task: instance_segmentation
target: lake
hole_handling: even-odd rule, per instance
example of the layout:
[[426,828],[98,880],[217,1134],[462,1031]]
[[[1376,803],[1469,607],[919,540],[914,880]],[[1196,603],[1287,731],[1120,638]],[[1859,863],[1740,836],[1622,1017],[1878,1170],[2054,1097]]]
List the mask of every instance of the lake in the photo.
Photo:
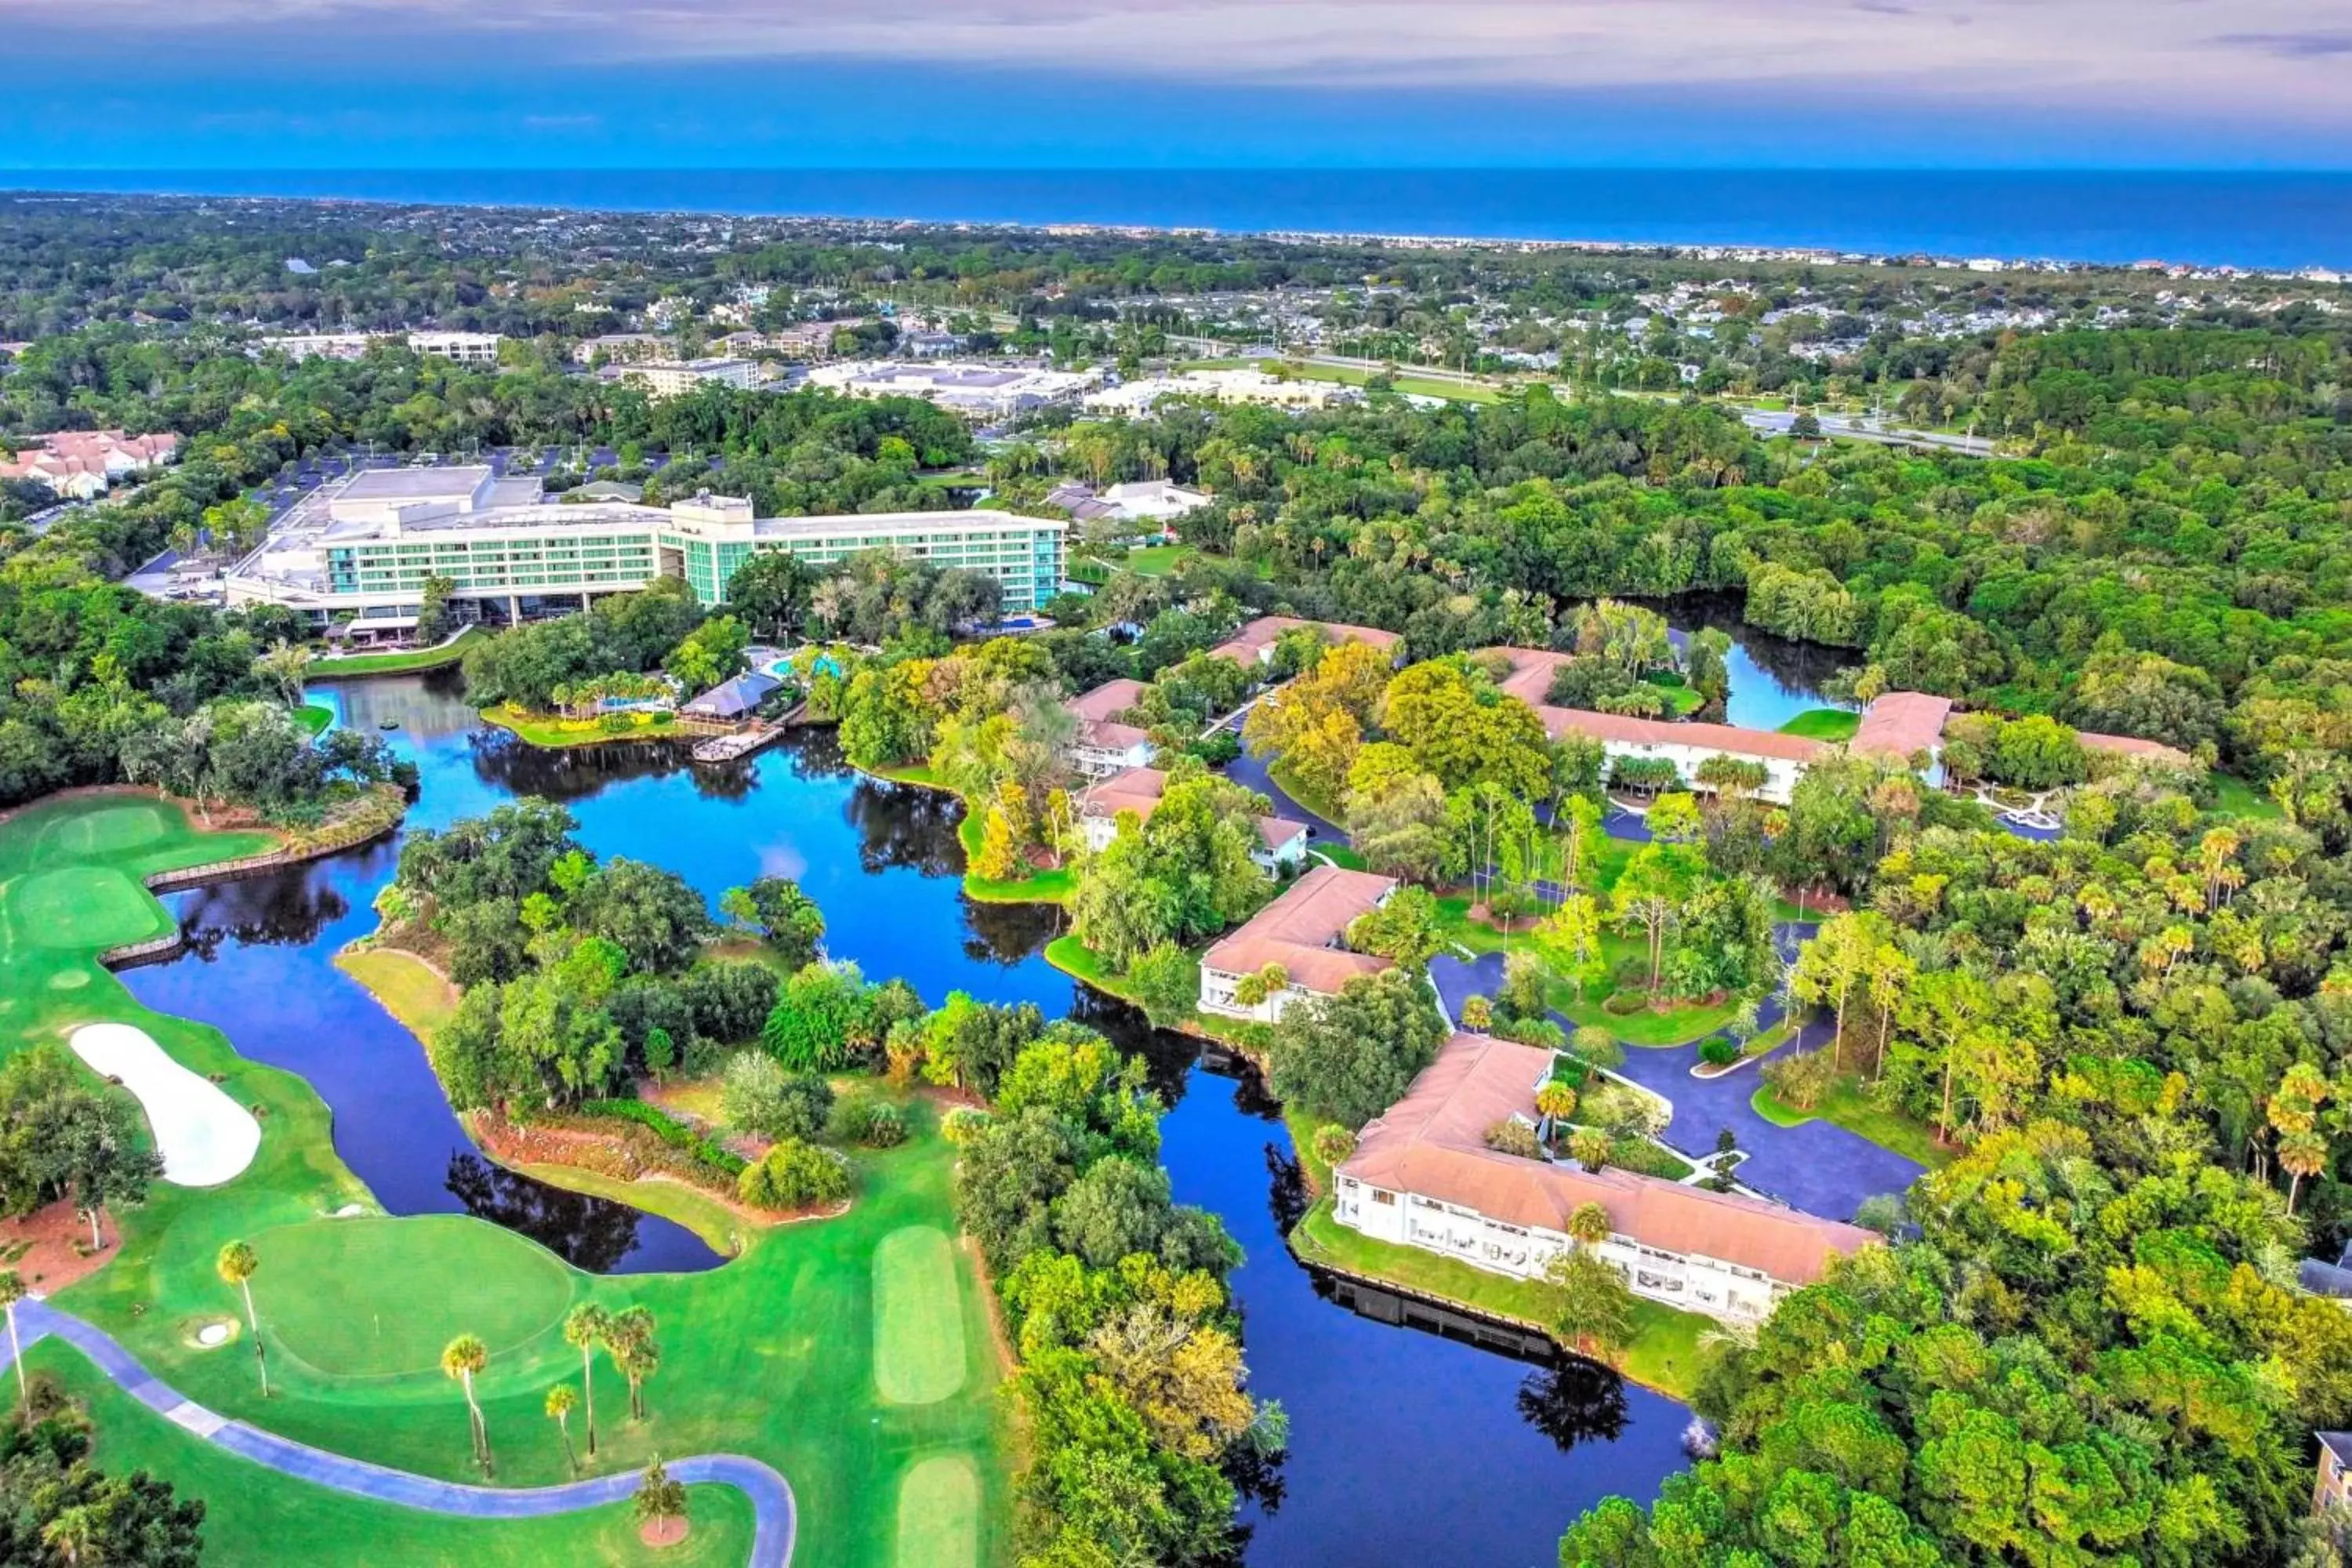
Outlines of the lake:
[[[1438,1332],[1391,1324],[1394,1304],[1318,1279],[1289,1256],[1281,1237],[1304,1199],[1284,1129],[1254,1074],[1077,987],[1041,957],[1061,918],[1053,907],[978,905],[961,895],[957,802],[939,793],[882,784],[849,770],[826,732],[811,731],[732,768],[698,769],[669,746],[625,744],[550,753],[479,725],[451,673],[314,687],[352,726],[384,733],[423,774],[411,826],[439,826],[526,794],[564,804],[595,854],[636,858],[677,871],[709,899],[763,872],[795,877],[827,913],[827,950],[876,977],[902,976],[935,1005],[951,990],[1077,1016],[1145,1056],[1170,1107],[1161,1148],[1178,1198],[1215,1211],[1249,1256],[1234,1278],[1254,1394],[1281,1400],[1291,1415],[1292,1453],[1246,1506],[1247,1563],[1265,1568],[1451,1562],[1532,1568],[1554,1563],[1558,1535],[1577,1512],[1612,1492],[1647,1499],[1681,1463],[1685,1407],[1576,1360],[1521,1360]],[[331,962],[339,947],[374,926],[371,905],[396,863],[397,840],[267,878],[171,897],[191,946],[178,960],[125,972],[124,980],[149,1006],[218,1025],[244,1053],[303,1074],[333,1110],[337,1150],[394,1213],[473,1212],[533,1237],[585,1268],[621,1272],[709,1267],[719,1261],[690,1232],[623,1205],[564,1194],[489,1166],[471,1151],[415,1041]]]

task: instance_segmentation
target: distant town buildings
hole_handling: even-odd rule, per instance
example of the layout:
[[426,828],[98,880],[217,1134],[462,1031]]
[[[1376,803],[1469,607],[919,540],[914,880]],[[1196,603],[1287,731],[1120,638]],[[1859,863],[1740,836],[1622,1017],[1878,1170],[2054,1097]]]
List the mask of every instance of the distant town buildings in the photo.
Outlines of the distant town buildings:
[[88,500],[108,490],[116,482],[170,462],[179,445],[179,437],[168,431],[130,437],[120,429],[104,431],[74,431],[51,433],[19,449],[14,457],[0,456],[0,480],[26,480],[44,485],[60,499]]
[[866,551],[890,550],[994,578],[1008,611],[1032,611],[1055,592],[1064,570],[1065,523],[987,510],[758,519],[749,500],[704,495],[662,508],[615,500],[562,505],[542,496],[536,479],[499,479],[488,466],[369,470],[328,498],[321,519],[280,531],[226,579],[228,603],[272,603],[309,613],[322,625],[350,617],[364,630],[393,636],[414,626],[427,580],[441,577],[476,615],[514,621],[582,607],[598,595],[640,589],[661,576],[683,579],[701,604],[716,605],[737,570],[754,554],[782,550],[823,567]]
[[[1490,1128],[1516,1119],[1533,1131],[1542,1121],[1535,1099],[1555,1059],[1549,1050],[1477,1035],[1455,1034],[1395,1105],[1363,1128],[1354,1152],[1334,1173],[1336,1222],[1381,1242],[1422,1248],[1494,1274],[1540,1279],[1555,1257],[1583,1245],[1621,1271],[1635,1295],[1730,1322],[1758,1322],[1785,1292],[1819,1280],[1832,1259],[1882,1240],[1876,1233],[1738,1194],[1723,1194],[1614,1168],[1598,1171],[1496,1151],[1484,1142]],[[1590,1245],[1571,1240],[1571,1216],[1590,1204],[1608,1216],[1608,1237]]]
[[946,361],[918,363],[891,361],[858,361],[817,367],[808,374],[808,384],[858,397],[918,396],[977,422],[993,421],[1074,399],[1100,379],[1095,372],[1066,372],[1010,364]]
[[403,340],[413,352],[442,357],[472,367],[495,367],[499,363],[503,336],[498,333],[461,331],[420,331],[408,332],[349,332],[266,335],[258,340],[258,348],[285,354],[297,361],[319,358],[351,361],[362,358],[377,343]]
[[413,331],[407,335],[407,345],[415,353],[445,358],[460,364],[479,367],[495,367],[499,362],[503,337],[498,333],[462,331]]
[[646,360],[606,368],[602,374],[612,379],[640,384],[656,402],[691,393],[707,384],[747,389],[761,384],[766,376],[762,366],[755,360],[714,357],[691,360]]
[[1361,389],[1334,381],[1279,378],[1252,366],[1196,371],[1127,383],[1089,394],[1083,401],[1087,413],[1135,416],[1148,413],[1161,401],[1178,398],[1200,398],[1226,403],[1249,404],[1296,409],[1318,409],[1362,399]]

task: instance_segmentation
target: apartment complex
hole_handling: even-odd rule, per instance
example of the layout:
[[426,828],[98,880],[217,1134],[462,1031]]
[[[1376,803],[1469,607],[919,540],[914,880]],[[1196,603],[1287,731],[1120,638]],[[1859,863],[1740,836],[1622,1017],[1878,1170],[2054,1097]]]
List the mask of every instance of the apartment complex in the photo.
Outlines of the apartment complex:
[[638,384],[656,401],[692,393],[705,384],[750,389],[764,382],[764,369],[756,360],[714,357],[686,361],[656,359],[607,367],[603,374],[609,379]]
[[908,363],[861,361],[822,366],[808,373],[808,384],[858,397],[918,396],[973,421],[993,421],[1072,399],[1097,380],[1094,372],[1064,372],[1012,363],[965,362]]
[[1090,393],[1083,401],[1089,414],[1138,416],[1150,413],[1160,402],[1171,399],[1195,398],[1234,404],[1250,404],[1297,410],[1319,409],[1363,399],[1360,388],[1331,381],[1279,378],[1253,366],[1191,371],[1176,375],[1148,378]]
[[[1291,1006],[1311,995],[1337,994],[1349,980],[1378,973],[1395,966],[1387,958],[1347,951],[1343,943],[1347,928],[1359,917],[1382,906],[1400,886],[1396,879],[1326,864],[1312,868],[1249,921],[1208,949],[1202,960],[1198,1005],[1203,1011],[1265,1023],[1276,1022]],[[1237,995],[1242,980],[1278,967],[1286,981],[1255,1004]]]
[[1536,1092],[1552,1068],[1550,1051],[1482,1036],[1455,1034],[1394,1106],[1363,1128],[1354,1153],[1335,1171],[1334,1217],[1340,1224],[1380,1241],[1432,1251],[1486,1271],[1522,1279],[1540,1279],[1554,1258],[1580,1245],[1570,1237],[1571,1215],[1590,1203],[1607,1215],[1611,1234],[1590,1248],[1622,1272],[1635,1295],[1731,1322],[1760,1321],[1785,1292],[1820,1279],[1832,1260],[1883,1239],[1874,1232],[1738,1194],[1724,1194],[1612,1168],[1598,1170],[1497,1152],[1485,1143],[1486,1131],[1508,1120],[1537,1126]]
[[178,447],[179,437],[168,431],[133,437],[116,429],[102,431],[63,431],[47,434],[10,457],[0,448],[0,479],[27,479],[43,485],[61,499],[87,500],[104,492],[119,480],[168,463]]
[[499,479],[486,467],[376,471],[361,475],[328,501],[324,519],[281,531],[228,576],[229,603],[268,602],[312,612],[322,621],[355,615],[375,630],[414,623],[427,579],[441,576],[493,618],[512,619],[578,607],[598,595],[639,589],[659,577],[681,578],[703,605],[719,604],[733,574],[756,553],[783,550],[822,567],[871,550],[898,550],[938,565],[976,571],[997,580],[1007,611],[1033,610],[1055,591],[1064,569],[1064,523],[992,511],[953,511],[758,519],[748,500],[704,495],[664,508],[619,502],[558,504],[541,497],[536,479]]
[[[1139,822],[1148,822],[1160,803],[1170,776],[1163,771],[1147,766],[1130,768],[1091,784],[1077,796],[1076,806],[1079,830],[1089,850],[1100,853],[1117,838],[1119,816],[1132,812]],[[1262,816],[1254,819],[1259,841],[1252,858],[1271,874],[1303,865],[1312,828],[1303,822],[1276,816]]]

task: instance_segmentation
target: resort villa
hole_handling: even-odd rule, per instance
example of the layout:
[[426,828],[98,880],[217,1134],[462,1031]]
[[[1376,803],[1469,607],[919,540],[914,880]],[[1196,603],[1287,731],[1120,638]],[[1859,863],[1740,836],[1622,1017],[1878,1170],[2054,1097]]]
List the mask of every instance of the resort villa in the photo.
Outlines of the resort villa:
[[[1532,707],[1552,740],[1577,733],[1601,742],[1609,760],[1633,759],[1671,762],[1685,785],[1706,788],[1697,778],[1698,766],[1711,757],[1725,756],[1762,765],[1767,779],[1754,795],[1769,802],[1784,805],[1805,769],[1818,759],[1844,752],[1877,754],[1920,767],[1924,777],[1937,783],[1943,732],[1954,709],[1950,700],[1920,692],[1886,692],[1864,708],[1856,732],[1843,746],[1777,731],[1720,724],[1651,719],[1557,706],[1547,700],[1555,671],[1571,658],[1567,653],[1504,647],[1486,652],[1502,656],[1510,665],[1497,688]],[[2189,766],[2194,763],[2186,753],[2156,742],[2084,731],[2076,736],[2084,748]]]
[[1372,627],[1336,623],[1313,622],[1289,616],[1272,616],[1258,617],[1241,627],[1233,637],[1208,651],[1213,656],[1231,658],[1249,668],[1269,664],[1274,657],[1275,645],[1284,633],[1298,626],[1315,626],[1333,644],[1360,643],[1381,650],[1393,650],[1401,640],[1399,634]]
[[1122,679],[1108,682],[1065,702],[1064,706],[1078,721],[1072,745],[1072,760],[1078,772],[1098,778],[1149,764],[1154,749],[1147,731],[1118,720],[1116,716],[1134,707],[1147,689],[1141,681]]
[[[1118,815],[1132,811],[1139,821],[1148,821],[1160,801],[1169,777],[1165,771],[1137,766],[1090,784],[1076,799],[1077,824],[1089,850],[1099,852],[1116,838]],[[1264,868],[1274,873],[1303,864],[1311,830],[1307,824],[1279,816],[1265,816],[1255,818],[1259,844],[1252,858]]]
[[60,499],[89,500],[106,491],[116,482],[170,462],[179,444],[179,437],[168,431],[133,437],[118,429],[100,431],[60,431],[37,437],[10,456],[5,446],[0,446],[0,480],[26,480],[42,485]]
[[1870,1230],[1800,1213],[1757,1197],[1720,1193],[1616,1169],[1589,1172],[1575,1164],[1506,1154],[1485,1146],[1486,1130],[1514,1118],[1536,1125],[1535,1094],[1553,1066],[1550,1051],[1482,1036],[1455,1034],[1398,1102],[1363,1129],[1354,1153],[1335,1171],[1334,1215],[1339,1223],[1379,1241],[1423,1248],[1490,1272],[1523,1279],[1540,1278],[1554,1257],[1573,1247],[1570,1216],[1590,1203],[1607,1214],[1611,1234],[1592,1249],[1622,1271],[1635,1295],[1731,1322],[1760,1321],[1785,1292],[1819,1279],[1832,1259],[1883,1239]]
[[499,478],[487,466],[374,470],[356,477],[300,521],[280,526],[262,548],[232,569],[226,583],[228,604],[269,603],[309,613],[319,622],[347,620],[370,633],[414,628],[427,579],[446,578],[457,600],[474,615],[513,621],[583,607],[593,596],[641,589],[663,576],[682,579],[705,606],[719,604],[735,572],[755,554],[782,551],[824,567],[867,550],[898,550],[937,565],[979,572],[997,581],[1007,612],[1033,611],[1055,591],[1064,573],[1065,522],[978,510],[757,518],[749,500],[702,494],[664,508],[618,501],[560,505],[542,496],[538,479]]
[[[1347,927],[1360,916],[1383,905],[1400,884],[1393,879],[1322,864],[1311,869],[1249,921],[1209,948],[1202,959],[1199,1005],[1203,1011],[1264,1023],[1274,1023],[1295,1004],[1309,995],[1336,995],[1349,980],[1393,968],[1388,958],[1348,952],[1342,944]],[[1244,1002],[1236,995],[1243,979],[1278,967],[1287,980],[1255,1004]]]

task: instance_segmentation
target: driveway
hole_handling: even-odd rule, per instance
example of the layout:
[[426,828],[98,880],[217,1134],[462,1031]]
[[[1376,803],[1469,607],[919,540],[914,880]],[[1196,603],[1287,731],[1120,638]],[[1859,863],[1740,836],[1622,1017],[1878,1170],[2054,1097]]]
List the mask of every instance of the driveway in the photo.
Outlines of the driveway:
[[[625,1472],[561,1486],[528,1489],[496,1489],[438,1480],[334,1455],[220,1415],[190,1401],[152,1375],[121,1343],[90,1324],[39,1300],[26,1300],[16,1309],[21,1338],[29,1344],[54,1334],[85,1353],[110,1381],[175,1425],[206,1441],[280,1473],[343,1492],[431,1511],[485,1520],[540,1517],[611,1504],[632,1496],[642,1472]],[[760,1461],[732,1454],[683,1458],[667,1466],[672,1478],[681,1482],[729,1485],[746,1492],[755,1507],[755,1531],[751,1560],[755,1568],[782,1568],[790,1562],[795,1532],[795,1501],[782,1475]],[[0,1339],[0,1368],[13,1359],[4,1339]]]
[[1267,797],[1272,804],[1274,815],[1308,823],[1315,829],[1314,837],[1317,842],[1347,846],[1350,841],[1343,827],[1301,805],[1274,783],[1264,762],[1245,752],[1222,769],[1226,777]]
[[[1760,1060],[1718,1079],[1693,1078],[1702,1037],[1663,1048],[1626,1046],[1619,1075],[1667,1099],[1675,1113],[1663,1139],[1698,1162],[1713,1155],[1719,1129],[1728,1128],[1748,1157],[1736,1170],[1738,1181],[1804,1212],[1839,1220],[1849,1220],[1864,1198],[1878,1194],[1900,1194],[1924,1172],[1924,1167],[1829,1121],[1818,1120],[1783,1128],[1754,1110],[1749,1100],[1762,1084]],[[1490,952],[1473,961],[1444,953],[1432,962],[1431,973],[1451,1016],[1458,1016],[1463,1000],[1472,994],[1494,995],[1502,984],[1503,955]],[[1831,1025],[1814,1021],[1772,1055],[1798,1046],[1814,1049],[1831,1039]],[[1777,993],[1759,1008],[1759,1028],[1769,1028],[1783,1017],[1784,1002]],[[1782,927],[1783,954],[1801,940],[1804,928]],[[1555,1012],[1552,1019],[1572,1034],[1575,1024]]]

